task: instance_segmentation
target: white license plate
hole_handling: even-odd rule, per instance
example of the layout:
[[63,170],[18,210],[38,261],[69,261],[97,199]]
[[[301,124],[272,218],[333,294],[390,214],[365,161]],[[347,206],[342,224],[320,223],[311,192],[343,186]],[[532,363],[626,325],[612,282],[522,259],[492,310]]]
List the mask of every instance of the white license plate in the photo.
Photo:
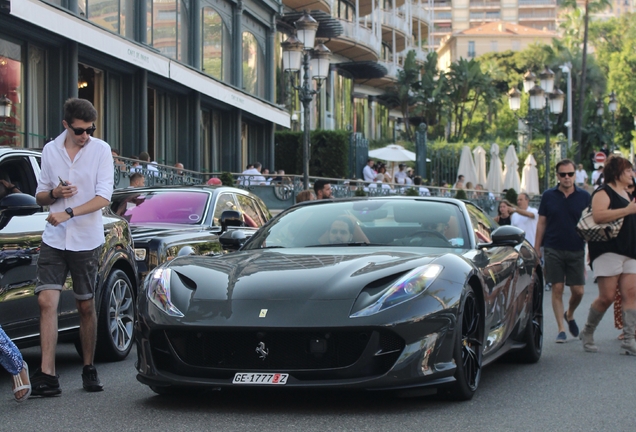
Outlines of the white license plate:
[[233,384],[241,384],[264,385],[285,385],[287,382],[288,374],[282,373],[236,373],[233,380]]

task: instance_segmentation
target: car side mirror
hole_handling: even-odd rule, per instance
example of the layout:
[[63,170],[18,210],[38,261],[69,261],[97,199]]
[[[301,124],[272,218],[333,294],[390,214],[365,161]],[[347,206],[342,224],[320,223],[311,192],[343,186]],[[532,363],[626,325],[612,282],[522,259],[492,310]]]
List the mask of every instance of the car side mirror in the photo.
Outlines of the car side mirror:
[[243,245],[247,241],[247,236],[243,230],[229,230],[222,234],[219,238],[219,240],[222,245],[231,249],[237,249]]
[[494,230],[491,235],[491,243],[482,243],[478,244],[478,247],[496,247],[509,246],[513,247],[522,243],[525,238],[525,232],[521,229],[517,227],[506,225],[507,226],[502,226]]
[[240,212],[235,210],[224,210],[221,215],[220,222],[223,231],[225,232],[229,226],[239,227],[243,227],[244,223]]
[[4,228],[13,217],[18,216],[26,216],[31,215],[41,210],[41,207],[37,203],[35,197],[28,194],[20,193],[13,193],[0,200],[0,229]]

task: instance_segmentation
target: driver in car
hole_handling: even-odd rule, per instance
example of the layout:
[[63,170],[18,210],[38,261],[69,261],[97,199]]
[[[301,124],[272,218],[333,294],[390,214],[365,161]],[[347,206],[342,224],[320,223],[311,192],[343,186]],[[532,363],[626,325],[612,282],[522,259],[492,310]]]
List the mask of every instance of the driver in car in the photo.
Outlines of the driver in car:
[[329,235],[329,240],[330,244],[348,243],[352,242],[353,237],[354,227],[353,221],[349,218],[341,216],[334,220],[331,225],[328,233]]

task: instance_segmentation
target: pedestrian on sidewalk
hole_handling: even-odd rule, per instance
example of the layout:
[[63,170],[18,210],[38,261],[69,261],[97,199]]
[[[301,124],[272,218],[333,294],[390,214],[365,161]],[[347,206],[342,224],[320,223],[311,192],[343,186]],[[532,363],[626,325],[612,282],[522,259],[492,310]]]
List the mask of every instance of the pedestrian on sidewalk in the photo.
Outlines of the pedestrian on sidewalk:
[[80,318],[79,332],[84,366],[82,375],[83,387],[88,392],[102,391],[103,387],[93,364],[96,341],[97,323],[94,298],[99,260],[104,240],[104,229],[102,219],[102,208],[109,205],[113,189],[113,160],[108,143],[93,137],[97,112],[90,101],[71,97],[65,103],[62,123],[65,130],[43,149],[41,161],[41,173],[36,192],[38,205],[49,206],[48,222],[43,233],[37,268],[37,279],[35,291],[40,309],[40,342],[42,355],[41,366],[31,378],[33,387],[32,394],[40,396],[54,396],[61,393],[55,362],[58,328],[58,306],[62,289],[70,271],[75,299]]
[[[568,340],[565,331],[564,319],[570,333],[576,338],[579,334],[579,329],[574,318],[574,312],[580,303],[584,294],[585,274],[585,243],[577,233],[575,229],[582,212],[590,203],[590,194],[574,184],[574,178],[576,167],[573,161],[566,158],[557,163],[556,168],[559,184],[555,187],[544,191],[539,208],[539,217],[534,246],[540,258],[542,254],[541,248],[544,247],[545,277],[545,282],[552,285],[552,304],[558,327],[556,343],[564,343]],[[564,285],[569,285],[571,293],[568,310],[564,312],[563,299]]]
[[594,222],[599,224],[612,222],[622,218],[623,223],[618,236],[608,241],[590,241],[588,245],[593,269],[597,278],[599,294],[590,307],[587,321],[581,335],[584,351],[597,353],[598,349],[593,338],[594,332],[609,306],[614,302],[617,287],[622,299],[623,338],[620,351],[630,355],[636,355],[636,244],[633,240],[636,236],[636,203],[626,191],[627,187],[633,183],[633,166],[628,160],[620,156],[612,155],[606,162],[604,170],[605,183],[595,193],[592,200],[592,213]]
[[16,346],[6,334],[0,326],[0,364],[12,375],[13,381],[13,390],[15,402],[22,402],[29,398],[32,390],[29,379],[28,366],[24,361],[20,352]]

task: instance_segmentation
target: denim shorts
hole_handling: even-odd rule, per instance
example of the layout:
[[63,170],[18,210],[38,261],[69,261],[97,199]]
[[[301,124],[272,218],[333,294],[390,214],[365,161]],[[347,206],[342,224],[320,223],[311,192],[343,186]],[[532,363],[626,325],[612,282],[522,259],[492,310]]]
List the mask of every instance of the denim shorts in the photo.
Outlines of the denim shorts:
[[37,268],[37,279],[35,291],[36,294],[44,290],[62,290],[70,271],[74,295],[77,300],[88,300],[94,297],[97,276],[99,257],[103,246],[99,246],[93,250],[83,251],[72,251],[55,249],[43,243],[41,245]]
[[549,248],[544,248],[545,268],[545,273],[546,283],[556,284],[563,283],[568,286],[576,286],[585,285],[585,250],[575,251],[561,250]]

